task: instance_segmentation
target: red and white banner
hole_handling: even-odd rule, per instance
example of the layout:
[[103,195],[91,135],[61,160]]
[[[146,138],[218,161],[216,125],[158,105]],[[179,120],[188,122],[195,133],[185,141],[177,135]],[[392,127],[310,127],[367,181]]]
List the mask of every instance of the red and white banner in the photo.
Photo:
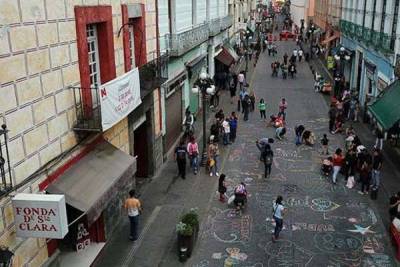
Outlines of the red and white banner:
[[116,124],[124,118],[137,107],[141,104],[140,91],[140,84],[138,67],[100,86],[99,89],[102,123],[103,132],[107,130]]

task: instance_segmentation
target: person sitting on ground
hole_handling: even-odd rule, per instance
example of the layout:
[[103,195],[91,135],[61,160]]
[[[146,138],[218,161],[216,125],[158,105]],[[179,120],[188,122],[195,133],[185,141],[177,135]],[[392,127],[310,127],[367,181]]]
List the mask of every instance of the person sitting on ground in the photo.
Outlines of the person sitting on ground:
[[273,114],[270,116],[270,120],[267,125],[268,126],[273,126],[274,125],[277,118],[277,116]]
[[240,184],[235,187],[234,193],[235,197],[234,202],[235,205],[237,210],[240,210],[240,206],[243,206],[245,203],[247,199],[247,192],[245,183],[241,182]]
[[347,127],[345,132],[347,137],[352,136],[356,135],[355,134],[355,131],[353,127],[352,126],[351,124],[348,128]]
[[302,138],[302,142],[307,145],[309,146],[313,146],[315,142],[315,137],[313,132],[309,130],[305,130],[303,133]]
[[335,125],[335,130],[330,133],[334,134],[343,132],[343,122],[341,118],[339,117],[341,116],[337,116],[336,118]]
[[282,140],[284,137],[286,133],[286,128],[283,126],[276,128],[276,135],[277,139]]
[[283,127],[285,123],[282,115],[278,115],[275,120],[273,124],[274,127],[276,128]]
[[330,175],[331,171],[332,173],[333,165],[333,158],[331,157],[329,157],[325,159],[322,162],[322,171],[326,176]]

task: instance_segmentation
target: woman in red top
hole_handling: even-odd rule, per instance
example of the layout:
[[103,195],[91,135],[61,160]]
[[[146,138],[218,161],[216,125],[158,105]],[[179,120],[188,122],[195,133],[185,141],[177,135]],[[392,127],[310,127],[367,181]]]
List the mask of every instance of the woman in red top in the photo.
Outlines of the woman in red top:
[[334,184],[336,184],[337,176],[342,166],[344,159],[343,155],[342,154],[342,150],[339,148],[338,148],[333,156],[333,173],[332,180]]

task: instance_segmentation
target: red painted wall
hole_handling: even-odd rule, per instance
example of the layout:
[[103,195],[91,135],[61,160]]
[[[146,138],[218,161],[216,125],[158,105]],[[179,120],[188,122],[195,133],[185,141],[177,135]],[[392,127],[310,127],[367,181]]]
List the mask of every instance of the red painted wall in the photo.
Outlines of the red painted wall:
[[75,6],[76,31],[77,37],[77,45],[79,65],[81,87],[83,88],[82,94],[85,107],[84,113],[89,116],[91,113],[92,105],[91,90],[85,89],[90,87],[89,67],[89,63],[86,32],[86,25],[89,24],[96,23],[98,35],[101,82],[104,83],[113,79],[116,77],[116,73],[113,38],[112,15],[111,6]]
[[131,51],[129,47],[129,32],[128,28],[131,26],[126,25],[129,21],[132,25],[134,30],[135,60],[137,67],[139,67],[147,63],[146,31],[145,14],[145,8],[144,4],[141,4],[142,13],[142,17],[138,18],[129,18],[128,15],[127,5],[121,5],[122,13],[122,24],[125,25],[123,31],[124,60],[125,71],[127,72],[131,70],[132,68],[130,61]]

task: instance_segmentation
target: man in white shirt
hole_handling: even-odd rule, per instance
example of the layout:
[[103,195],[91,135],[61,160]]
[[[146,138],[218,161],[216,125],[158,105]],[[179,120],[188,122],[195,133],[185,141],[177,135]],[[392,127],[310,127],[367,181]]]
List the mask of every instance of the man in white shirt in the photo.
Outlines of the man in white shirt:
[[293,51],[293,56],[294,62],[297,60],[298,52],[297,48],[296,47]]
[[240,72],[238,75],[238,80],[240,87],[240,89],[241,91],[244,85],[245,80],[245,76],[244,76],[243,72]]
[[299,63],[300,61],[301,63],[303,55],[303,51],[301,48],[298,52]]
[[223,143],[224,145],[228,145],[229,141],[230,129],[229,119],[227,118],[222,122],[223,132]]

